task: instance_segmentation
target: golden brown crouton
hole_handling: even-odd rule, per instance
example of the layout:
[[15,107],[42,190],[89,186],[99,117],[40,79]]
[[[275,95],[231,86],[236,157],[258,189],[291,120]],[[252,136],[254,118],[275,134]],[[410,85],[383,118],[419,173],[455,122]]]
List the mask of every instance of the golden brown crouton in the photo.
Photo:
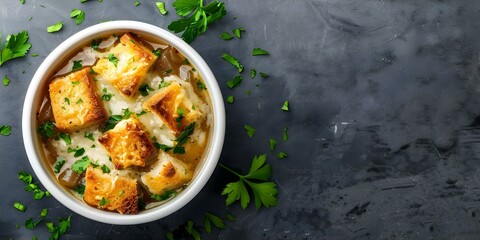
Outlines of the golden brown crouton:
[[139,41],[133,37],[128,32],[120,38],[120,43],[111,49],[110,54],[105,58],[100,59],[93,68],[96,73],[102,78],[110,82],[119,92],[128,97],[132,97],[136,92],[143,81],[148,71],[158,57],[154,53]]
[[159,159],[150,171],[144,174],[141,178],[144,185],[147,186],[149,191],[154,194],[162,194],[166,191],[171,190],[178,189],[191,180],[192,175],[187,169],[182,162],[177,160],[168,154],[163,153],[159,155]]
[[177,83],[173,83],[167,87],[160,90],[153,96],[144,103],[143,108],[144,108],[154,113],[161,118],[168,128],[177,136],[191,123],[193,122],[200,113],[197,111],[192,109],[192,106],[185,106],[183,102],[185,98],[185,94],[181,86]]
[[143,167],[150,158],[154,158],[157,152],[151,140],[150,140],[148,132],[145,131],[143,126],[139,120],[134,115],[131,118],[120,121],[113,129],[109,130],[99,137],[98,141],[104,146],[111,157],[116,169],[125,169],[132,165]]
[[49,91],[55,122],[58,129],[62,130],[73,131],[99,123],[107,119],[107,115],[103,106],[97,95],[95,93],[96,87],[89,72],[91,68],[82,68],[84,69],[69,74],[65,76],[55,78],[49,85]]
[[85,190],[83,198],[86,203],[101,209],[105,209],[113,211],[117,211],[122,214],[134,214],[138,212],[138,199],[137,180],[119,176],[113,177],[108,174],[104,174],[102,170],[89,166],[87,169],[85,179]]

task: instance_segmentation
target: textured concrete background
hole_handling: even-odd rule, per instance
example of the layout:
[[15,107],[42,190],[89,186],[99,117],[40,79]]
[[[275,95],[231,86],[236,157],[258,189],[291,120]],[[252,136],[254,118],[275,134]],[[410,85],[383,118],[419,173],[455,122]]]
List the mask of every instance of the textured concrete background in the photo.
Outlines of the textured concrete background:
[[[169,217],[147,224],[131,226],[116,226],[98,223],[84,218],[68,210],[53,198],[34,201],[17,178],[18,170],[32,171],[23,148],[20,121],[24,96],[31,77],[44,58],[61,42],[76,32],[101,21],[124,19],[143,21],[165,28],[176,17],[170,0],[165,1],[170,14],[163,16],[159,14],[153,1],[142,1],[136,8],[133,1],[92,1],[82,4],[77,1],[27,1],[21,6],[18,1],[0,0],[0,32],[4,35],[28,29],[33,47],[30,52],[40,54],[9,62],[0,68],[0,76],[7,74],[12,81],[9,87],[0,87],[0,125],[7,124],[14,126],[12,136],[0,138],[1,181],[0,188],[0,239],[27,239],[36,234],[41,240],[49,236],[43,223],[33,231],[14,226],[38,214],[42,208],[50,208],[49,220],[72,215],[72,227],[64,239],[162,239],[165,231],[181,227],[190,218],[201,227],[206,210],[224,217],[227,211],[236,216],[236,222],[226,222],[226,230],[203,235],[203,239],[480,239],[480,112],[479,101],[480,1],[458,1],[416,0],[392,1],[364,0],[240,1],[226,0],[228,16],[191,44],[208,63],[219,81],[224,96],[235,95],[236,102],[227,106],[227,128],[225,145],[220,162],[246,172],[253,156],[267,152],[279,190],[279,204],[276,208],[256,210],[251,206],[244,211],[236,204],[226,209],[221,191],[225,183],[234,178],[222,169],[217,169],[207,185],[197,197],[185,207]],[[232,90],[224,85],[237,71],[219,57],[226,51],[240,59],[246,68],[245,79],[240,87]],[[226,42],[218,38],[219,33],[243,26],[247,30],[242,38]],[[86,21],[77,27],[68,15],[73,7],[86,11]],[[270,78],[251,80],[248,75],[251,67],[270,74]],[[270,51],[271,57],[253,57],[249,55],[253,47],[260,47]],[[65,22],[62,32],[48,34],[46,27],[59,21]],[[27,214],[18,212],[12,206],[14,200],[23,200],[28,206]],[[257,127],[257,134],[251,139],[245,134],[244,123]],[[268,143],[271,137],[279,142],[275,153],[270,153]],[[289,128],[289,139],[285,144],[280,140],[284,126]],[[287,113],[280,111],[284,100],[290,100],[291,111]],[[290,157],[279,161],[274,155],[279,151],[286,151]]]

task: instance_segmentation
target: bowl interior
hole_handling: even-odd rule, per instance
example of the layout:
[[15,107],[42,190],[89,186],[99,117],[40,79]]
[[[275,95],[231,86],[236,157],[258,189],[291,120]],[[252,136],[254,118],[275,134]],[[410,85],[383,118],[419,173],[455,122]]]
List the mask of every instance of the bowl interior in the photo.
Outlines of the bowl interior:
[[[174,212],[189,202],[203,187],[208,180],[217,164],[223,144],[225,129],[225,116],[223,99],[215,78],[208,66],[195,50],[178,37],[158,27],[144,23],[132,21],[112,21],[90,27],[70,37],[56,48],[42,63],[35,74],[28,89],[25,100],[22,119],[23,138],[27,155],[36,175],[48,191],[59,201],[67,207],[81,215],[96,221],[113,224],[137,224],[157,220]],[[204,157],[197,167],[193,177],[188,186],[172,199],[162,205],[141,211],[134,215],[123,215],[116,213],[104,211],[91,207],[71,194],[68,190],[59,184],[50,167],[45,164],[43,151],[37,132],[36,113],[42,103],[42,96],[52,75],[61,68],[64,63],[69,59],[82,47],[88,44],[94,39],[118,32],[132,32],[152,39],[159,40],[173,46],[187,58],[201,75],[209,91],[212,104],[213,120],[209,140]]]

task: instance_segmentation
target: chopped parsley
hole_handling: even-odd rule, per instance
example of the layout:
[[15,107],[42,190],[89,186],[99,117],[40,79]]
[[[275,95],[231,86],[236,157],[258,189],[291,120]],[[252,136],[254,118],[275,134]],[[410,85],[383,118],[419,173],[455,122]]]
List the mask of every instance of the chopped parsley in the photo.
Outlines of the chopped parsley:
[[269,76],[267,73],[261,72],[259,73],[261,77],[266,78]]
[[103,172],[104,173],[110,173],[111,171],[108,166],[107,167],[104,163],[101,167],[101,169]]
[[71,136],[67,133],[59,132],[58,135],[58,137],[64,141],[67,145],[70,145],[71,143]]
[[86,131],[84,134],[85,139],[86,138],[87,138],[92,141],[95,141],[95,139],[93,135],[93,133],[88,133],[88,135]]
[[283,152],[279,152],[277,155],[278,160],[279,159],[283,159],[287,157],[288,157],[287,153],[286,153],[282,151]]
[[277,144],[277,141],[273,139],[270,139],[269,141],[270,147],[270,151],[272,152],[274,151]]
[[14,205],[13,205],[15,209],[20,210],[18,211],[25,212],[26,210],[26,206],[23,204],[19,202],[14,202]]
[[80,195],[83,195],[85,191],[85,185],[81,184],[77,186],[74,190],[76,192]]
[[161,52],[161,50],[160,49],[156,49],[152,51],[157,57],[160,56]]
[[10,82],[10,79],[6,76],[8,75],[4,75],[3,81],[3,85],[6,86],[8,86]]
[[231,214],[229,213],[228,212],[226,217],[229,221],[233,221],[231,222],[235,221],[235,217]]
[[206,90],[206,86],[205,85],[202,81],[198,80],[196,84],[198,89],[202,90]]
[[171,190],[167,190],[166,192],[165,190],[163,194],[155,194],[151,195],[151,198],[158,201],[163,201],[169,199],[171,197],[176,195],[176,191]]
[[39,200],[43,198],[44,195],[51,196],[49,192],[47,191],[45,192],[41,190],[38,186],[38,184],[33,182],[33,177],[29,173],[22,171],[19,172],[19,177],[17,177],[27,185],[24,188],[24,190],[29,192],[33,192],[33,197],[35,200]]
[[25,226],[25,228],[29,229],[33,229],[39,224],[41,220],[34,221],[33,218],[28,218],[30,219],[27,219],[24,226]]
[[57,160],[54,164],[54,173],[59,173],[64,164],[65,164],[66,160],[62,159],[57,159]]
[[252,51],[252,56],[265,55],[269,55],[269,52],[263,49],[259,48],[254,48]]
[[250,90],[246,90],[245,93],[246,95],[250,95],[251,93],[251,91]]
[[285,101],[282,106],[281,109],[281,110],[286,111],[288,112],[289,110],[289,102],[287,101]]
[[283,134],[282,139],[285,143],[288,139],[288,135],[287,132],[288,128],[286,126],[283,130]]
[[201,239],[201,235],[195,227],[194,229],[194,225],[192,221],[190,219],[187,223],[187,226],[185,226],[185,229],[189,235],[191,235],[195,240],[199,240]]
[[244,125],[245,130],[247,131],[247,135],[251,138],[252,138],[256,131],[256,129],[249,125]]
[[234,103],[234,96],[232,95],[228,96],[227,97],[227,101],[226,99],[227,103],[232,104]]
[[256,74],[256,72],[255,68],[252,68],[251,71],[251,79],[255,78]]
[[7,136],[8,136],[12,133],[11,132],[12,127],[11,126],[3,125],[1,126],[0,127],[0,135]]
[[93,41],[92,39],[91,45],[90,45],[92,49],[96,50],[98,49],[100,44],[102,41],[102,39],[94,39]]
[[167,82],[162,79],[158,87],[160,89],[165,87],[169,87],[167,86],[171,85],[171,82]]
[[83,103],[83,102],[82,98],[79,98],[76,102],[77,105]]
[[50,33],[57,32],[61,30],[63,26],[63,22],[59,22],[55,24],[47,27],[47,32]]
[[102,198],[100,202],[99,201],[99,206],[103,206],[109,203],[109,201],[103,197]]
[[72,165],[71,170],[76,172],[80,174],[84,172],[86,169],[91,163],[90,158],[89,160],[88,156],[83,156],[82,159],[75,161],[76,162]]
[[237,76],[234,76],[232,80],[227,81],[226,85],[227,85],[228,88],[232,89],[232,88],[240,86],[243,80],[243,77],[239,75],[235,75]]
[[220,36],[220,38],[227,41],[233,39],[233,35],[232,37],[228,32],[222,32]]
[[140,4],[141,3],[137,0],[135,0],[134,4],[135,6],[139,6]]
[[68,98],[64,98],[64,102],[66,102],[69,106],[70,104],[70,99]]
[[108,60],[116,67],[117,67],[119,60],[114,54],[109,54],[108,56]]
[[171,4],[175,8],[177,15],[181,17],[168,25],[168,29],[176,33],[183,32],[181,38],[188,43],[190,43],[206,31],[209,25],[221,19],[227,13],[223,2],[213,1],[206,5],[203,5],[203,1],[197,0],[176,0]]
[[38,129],[38,131],[42,137],[47,138],[49,138],[53,136],[57,130],[57,129],[55,125],[52,121],[47,121],[40,125],[40,126]]
[[247,31],[243,28],[236,28],[232,31],[237,38],[241,38],[241,33]]
[[79,61],[73,61],[72,71],[75,71],[81,69],[83,67],[82,62],[82,60],[77,60]]
[[144,84],[139,87],[139,91],[142,97],[143,96],[148,96],[149,92],[148,94],[149,91],[154,91],[155,89],[151,87],[147,84]]
[[70,83],[74,86],[80,85],[78,84],[81,82],[78,81],[73,81]]
[[106,101],[110,101],[111,99],[111,98],[115,95],[107,92],[107,88],[103,88],[102,91],[104,93],[101,98],[102,100]]
[[57,226],[54,225],[53,222],[47,222],[46,225],[51,235],[49,239],[56,240],[58,240],[60,236],[66,233],[70,227],[71,223],[71,218],[70,216],[66,219],[59,218],[59,222]]
[[49,209],[45,208],[41,210],[40,217],[46,217],[48,214],[48,210]]
[[212,223],[216,228],[220,229],[224,229],[225,227],[224,221],[219,217],[216,215],[207,212],[204,219],[204,228],[206,232],[210,234],[212,230]]
[[81,24],[84,20],[85,16],[85,12],[81,10],[77,9],[73,9],[70,14],[71,19],[72,18],[75,18],[75,22],[77,26],[78,25]]
[[[0,45],[0,66],[1,66],[6,62],[12,59],[25,56],[31,47],[31,44],[27,42],[29,37],[27,31],[22,31],[15,35],[9,35],[8,34],[2,48]],[[0,44],[1,42],[1,35],[0,37]]]
[[74,157],[78,157],[82,156],[85,152],[85,149],[81,147],[78,146],[75,148],[68,147],[67,151],[68,153],[72,153],[72,152],[74,153]]
[[31,55],[32,57],[36,57],[40,55],[36,53],[32,53]]
[[258,210],[262,205],[267,208],[278,205],[276,197],[278,191],[275,183],[268,180],[271,176],[271,166],[265,163],[266,161],[266,155],[264,154],[259,156],[255,156],[252,162],[249,172],[245,175],[236,172],[224,165],[219,163],[221,167],[232,173],[240,178],[238,181],[229,183],[226,186],[223,190],[222,195],[227,195],[226,204],[228,206],[239,200],[243,209],[247,207],[250,202],[250,194],[246,187],[249,187],[254,196],[255,206]]
[[164,15],[168,13],[168,12],[165,8],[165,3],[163,2],[156,2],[156,4],[157,8],[162,15]]
[[193,134],[195,127],[196,122],[193,122],[186,127],[184,131],[182,131],[178,138],[174,139],[177,143],[174,148],[173,151],[174,154],[184,154],[185,152],[185,150],[183,146],[187,141],[189,138],[191,134]]
[[241,73],[243,71],[244,67],[239,61],[238,59],[227,53],[224,53],[222,56],[223,59],[237,68],[239,73]]

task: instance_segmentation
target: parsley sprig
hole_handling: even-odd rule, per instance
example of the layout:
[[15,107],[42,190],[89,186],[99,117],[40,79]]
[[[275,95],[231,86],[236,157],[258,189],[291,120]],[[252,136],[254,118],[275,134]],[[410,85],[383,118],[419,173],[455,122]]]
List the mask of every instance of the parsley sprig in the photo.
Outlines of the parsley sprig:
[[[27,42],[29,37],[27,31],[23,31],[15,35],[8,35],[5,42],[3,46],[0,50],[1,50],[0,55],[0,66],[1,66],[6,62],[12,59],[25,56],[30,48],[31,48],[31,44]],[[0,45],[1,43],[1,33],[0,35]]]
[[190,44],[196,37],[204,33],[207,29],[208,25],[222,18],[227,13],[223,2],[213,1],[206,5],[203,4],[203,0],[175,0],[172,4],[176,11],[176,12],[181,18],[174,21],[168,25],[168,29],[176,33],[183,32],[181,36],[183,40]]
[[262,205],[268,208],[277,205],[276,195],[278,191],[275,183],[268,180],[271,176],[271,167],[269,164],[265,164],[266,160],[266,154],[258,156],[254,156],[249,172],[245,175],[238,173],[226,166],[220,163],[218,165],[241,178],[235,182],[228,183],[224,189],[221,195],[227,195],[226,204],[228,206],[239,200],[243,209],[247,207],[250,202],[250,196],[247,185],[253,193],[255,201],[255,206],[258,210]]

